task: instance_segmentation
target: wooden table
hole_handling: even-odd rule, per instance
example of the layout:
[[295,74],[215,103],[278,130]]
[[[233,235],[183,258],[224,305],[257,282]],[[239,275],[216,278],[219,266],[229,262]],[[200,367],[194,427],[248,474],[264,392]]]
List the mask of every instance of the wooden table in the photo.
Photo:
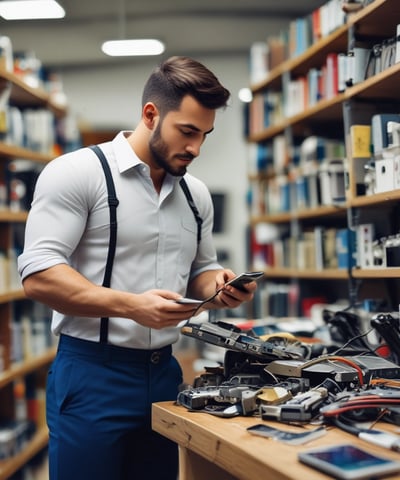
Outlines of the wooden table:
[[[153,405],[153,429],[168,438],[176,442],[179,446],[180,463],[179,468],[179,480],[265,480],[283,480],[294,479],[319,480],[331,478],[297,461],[297,455],[300,451],[324,445],[347,443],[359,446],[372,453],[400,460],[400,454],[368,443],[335,428],[330,428],[327,434],[305,445],[299,446],[289,445],[266,438],[253,436],[245,430],[248,426],[263,422],[260,418],[250,417],[220,418],[204,413],[191,412],[173,402],[160,402]],[[295,427],[276,422],[267,422],[279,428],[291,430]],[[380,423],[376,428],[396,431],[398,427]],[[385,478],[400,479],[400,474]],[[316,428],[306,425],[306,428]]]

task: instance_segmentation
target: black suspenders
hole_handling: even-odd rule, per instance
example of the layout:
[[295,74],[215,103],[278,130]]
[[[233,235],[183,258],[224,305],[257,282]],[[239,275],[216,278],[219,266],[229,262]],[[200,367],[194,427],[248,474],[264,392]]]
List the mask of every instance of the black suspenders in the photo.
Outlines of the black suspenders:
[[[117,207],[119,203],[116,193],[111,171],[103,151],[96,145],[88,147],[97,155],[101,163],[105,176],[108,194],[108,200],[110,215],[110,225],[109,246],[104,277],[102,286],[109,288],[111,281],[111,276],[115,254],[117,237]],[[184,193],[188,203],[194,215],[197,226],[197,243],[199,244],[201,240],[201,230],[203,221],[195,204],[192,196],[185,180],[182,178],[179,183]],[[100,328],[100,343],[108,343],[108,329],[109,317],[102,317]]]
[[[119,202],[116,196],[115,188],[110,168],[103,152],[97,145],[88,147],[95,152],[99,159],[103,168],[107,186],[110,218],[109,247],[107,257],[105,272],[103,282],[104,287],[110,287],[112,270],[116,247],[117,231],[117,217],[116,212]],[[100,327],[100,343],[108,343],[108,325],[109,321],[108,317],[102,317]]]
[[192,211],[195,218],[195,220],[197,224],[197,243],[199,244],[201,240],[202,225],[203,221],[195,204],[193,198],[186,182],[184,178],[182,177],[179,183],[184,193],[188,203]]

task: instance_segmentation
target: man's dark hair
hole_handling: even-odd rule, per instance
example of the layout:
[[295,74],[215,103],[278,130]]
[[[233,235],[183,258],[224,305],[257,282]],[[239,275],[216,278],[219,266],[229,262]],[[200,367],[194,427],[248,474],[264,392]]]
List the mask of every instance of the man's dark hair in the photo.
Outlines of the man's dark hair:
[[214,74],[201,63],[189,57],[177,56],[173,56],[163,62],[154,69],[144,87],[142,98],[142,106],[149,101],[154,102],[162,115],[170,111],[175,111],[179,109],[184,96],[189,95],[193,97],[205,108],[214,109],[225,107],[230,96],[230,92],[222,85]]

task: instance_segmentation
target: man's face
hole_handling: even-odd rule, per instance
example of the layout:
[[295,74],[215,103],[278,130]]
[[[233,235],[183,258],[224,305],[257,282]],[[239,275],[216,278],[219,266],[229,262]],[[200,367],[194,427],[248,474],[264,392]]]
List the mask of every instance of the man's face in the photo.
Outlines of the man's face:
[[181,176],[185,174],[187,167],[191,162],[195,158],[199,155],[201,146],[206,138],[206,135],[212,131],[215,118],[215,110],[206,108],[202,106],[191,96],[185,96],[182,102],[179,110],[168,112],[163,119],[159,121],[149,141],[149,148],[156,166],[175,176]]

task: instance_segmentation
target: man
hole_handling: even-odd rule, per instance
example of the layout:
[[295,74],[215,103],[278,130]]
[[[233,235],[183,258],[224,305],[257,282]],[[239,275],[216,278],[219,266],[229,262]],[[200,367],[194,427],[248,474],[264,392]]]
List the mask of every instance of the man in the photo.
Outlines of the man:
[[[175,480],[177,473],[177,450],[175,445],[151,430],[151,402],[176,399],[182,376],[181,368],[171,354],[171,346],[179,337],[178,324],[195,313],[193,305],[181,305],[175,301],[183,296],[203,299],[219,292],[205,308],[234,308],[252,299],[256,284],[250,283],[246,292],[224,285],[235,273],[218,265],[211,235],[213,218],[211,197],[203,183],[186,173],[186,169],[199,154],[201,146],[214,127],[216,109],[226,106],[230,93],[205,66],[187,57],[171,57],[152,72],[143,90],[141,121],[133,132],[120,132],[114,140],[100,145],[110,167],[118,199],[116,248],[110,284],[105,283],[106,261],[110,244],[110,212],[106,182],[100,161],[92,150],[87,148],[63,155],[47,165],[39,177],[26,228],[25,250],[19,258],[19,269],[27,296],[48,305],[54,310],[52,329],[60,338],[57,356],[50,370],[47,385],[47,419],[50,433],[49,452],[50,480],[117,480],[121,479]],[[183,176],[192,199],[188,201],[180,182]]]

